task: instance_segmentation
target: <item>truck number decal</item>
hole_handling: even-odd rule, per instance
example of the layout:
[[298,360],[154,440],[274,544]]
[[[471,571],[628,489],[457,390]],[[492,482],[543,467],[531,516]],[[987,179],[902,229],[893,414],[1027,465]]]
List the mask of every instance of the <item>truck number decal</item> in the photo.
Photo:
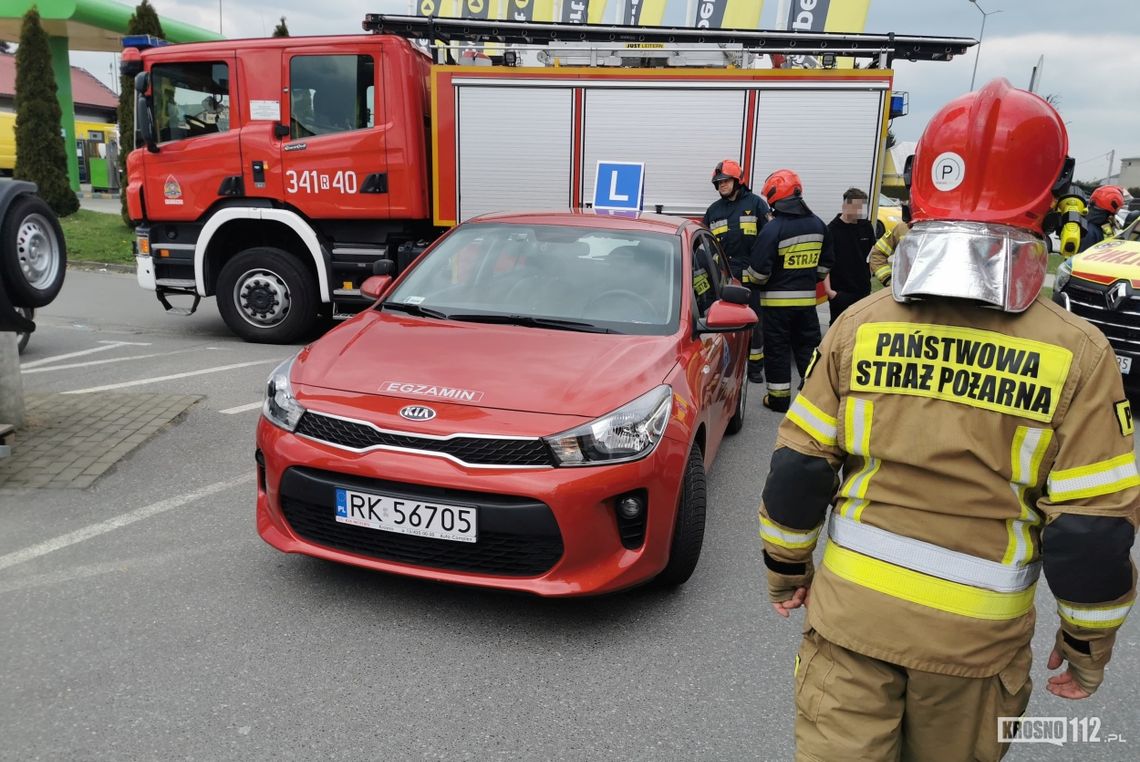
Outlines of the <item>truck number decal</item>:
[[344,194],[357,194],[357,175],[351,171],[337,171],[333,173],[322,173],[315,170],[287,170],[286,175],[286,192],[290,194],[305,193],[318,193],[332,190]]

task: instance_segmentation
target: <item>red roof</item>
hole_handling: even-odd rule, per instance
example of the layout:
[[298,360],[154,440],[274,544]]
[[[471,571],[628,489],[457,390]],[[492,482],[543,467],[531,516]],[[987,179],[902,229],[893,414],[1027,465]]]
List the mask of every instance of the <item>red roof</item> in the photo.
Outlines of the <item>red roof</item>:
[[[113,109],[118,106],[118,97],[91,73],[79,67],[71,66],[72,100],[77,105],[90,106]],[[15,92],[16,71],[15,54],[0,54],[0,97],[13,97]]]

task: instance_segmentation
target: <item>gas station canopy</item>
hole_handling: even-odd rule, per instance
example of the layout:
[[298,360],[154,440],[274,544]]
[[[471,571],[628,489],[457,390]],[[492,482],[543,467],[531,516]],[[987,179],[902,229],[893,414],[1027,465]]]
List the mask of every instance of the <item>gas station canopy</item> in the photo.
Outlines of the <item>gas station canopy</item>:
[[[108,0],[6,0],[0,13],[0,39],[15,41],[19,39],[23,15],[34,6],[38,8],[46,32],[52,37],[68,39],[71,50],[117,52],[121,50],[121,39],[127,32],[128,23],[135,10],[134,6]],[[171,42],[189,42],[221,39],[221,35],[213,31],[160,16],[165,39]]]

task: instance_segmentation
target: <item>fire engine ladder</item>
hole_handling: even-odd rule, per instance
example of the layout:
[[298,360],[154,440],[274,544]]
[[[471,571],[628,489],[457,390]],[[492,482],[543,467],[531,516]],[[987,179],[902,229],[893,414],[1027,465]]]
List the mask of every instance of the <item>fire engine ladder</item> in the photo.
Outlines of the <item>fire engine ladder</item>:
[[[695,50],[716,48],[752,55],[815,56],[826,62],[840,56],[861,59],[881,68],[890,68],[896,58],[909,61],[949,61],[978,42],[970,38],[854,33],[828,33],[676,27],[646,27],[475,19],[459,19],[367,13],[362,25],[365,31],[399,36],[414,40],[443,42],[433,48],[438,63],[443,63],[449,47],[458,42],[507,44],[600,50],[604,58],[644,58],[653,50]],[[503,63],[510,64],[511,58],[504,54]]]

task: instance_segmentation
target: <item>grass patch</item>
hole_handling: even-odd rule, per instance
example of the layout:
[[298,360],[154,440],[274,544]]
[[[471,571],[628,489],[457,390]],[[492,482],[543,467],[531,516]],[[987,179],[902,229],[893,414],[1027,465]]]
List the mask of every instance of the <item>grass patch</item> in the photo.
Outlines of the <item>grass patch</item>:
[[119,214],[109,214],[82,209],[60,220],[67,246],[68,256],[70,260],[106,263],[134,263],[134,256],[132,252],[133,230],[123,223]]

